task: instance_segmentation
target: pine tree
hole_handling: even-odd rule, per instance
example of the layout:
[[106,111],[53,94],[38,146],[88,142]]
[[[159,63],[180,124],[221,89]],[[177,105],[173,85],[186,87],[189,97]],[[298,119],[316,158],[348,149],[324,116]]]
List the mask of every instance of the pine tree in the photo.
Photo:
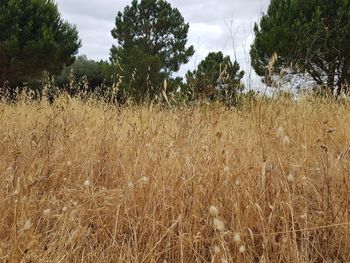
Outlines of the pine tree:
[[252,65],[256,71],[261,76],[267,76],[269,61],[275,52],[278,56],[278,60],[274,68],[276,74],[283,68],[288,69],[289,72],[295,72],[306,73],[321,87],[340,92],[341,88],[346,88],[349,79],[350,61],[350,0],[310,0],[306,1],[302,0],[272,0],[268,9],[267,14],[263,15],[259,25],[257,23],[254,29],[256,37],[251,49]]
[[170,4],[163,0],[133,0],[130,6],[125,7],[124,11],[117,14],[115,27],[112,31],[112,36],[118,41],[118,45],[111,48],[111,61],[116,65],[117,73],[121,79],[120,88],[123,97],[131,97],[138,102],[142,101],[147,98],[152,99],[156,97],[160,92],[162,88],[162,84],[165,78],[171,78],[173,73],[178,71],[182,63],[187,63],[189,59],[194,53],[193,47],[186,47],[189,24],[184,22],[184,19],[178,9],[172,8]]
[[3,87],[5,81],[9,81],[10,85],[18,85],[25,81],[29,81],[38,78],[44,70],[55,74],[60,72],[64,65],[69,65],[74,61],[74,57],[81,45],[76,28],[61,19],[58,9],[54,1],[50,0],[2,0],[0,3],[0,87]]

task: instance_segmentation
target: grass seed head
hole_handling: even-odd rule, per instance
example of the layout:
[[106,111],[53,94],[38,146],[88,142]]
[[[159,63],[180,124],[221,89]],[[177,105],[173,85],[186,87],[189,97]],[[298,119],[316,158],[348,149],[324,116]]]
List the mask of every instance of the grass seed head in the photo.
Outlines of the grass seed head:
[[145,183],[149,182],[149,178],[145,176],[144,175],[141,179],[142,182]]
[[217,207],[213,205],[211,207],[210,205],[209,211],[211,215],[211,216],[216,217],[220,216],[219,215],[219,211]]
[[28,218],[25,222],[22,230],[25,231],[29,230],[31,228],[32,224],[31,220],[29,219]]
[[283,144],[285,147],[290,145],[291,141],[290,143],[290,139],[287,135],[285,136],[284,136],[283,140]]
[[223,222],[217,218],[214,218],[213,221],[214,228],[219,231],[222,232],[225,230],[225,227]]
[[239,253],[243,254],[244,252],[245,254],[246,249],[247,248],[243,245],[242,244],[239,248]]
[[282,127],[278,127],[276,131],[276,133],[277,137],[282,139],[285,135],[284,128]]
[[215,245],[213,250],[215,254],[219,254],[221,252],[220,247],[216,246]]
[[293,174],[289,173],[287,177],[287,181],[291,183],[295,181],[295,178]]
[[240,180],[238,178],[235,182],[236,187],[237,186],[240,186]]
[[45,209],[43,212],[44,215],[47,216],[51,213],[51,210],[49,209]]
[[241,241],[241,237],[239,232],[235,232],[234,234],[234,238],[233,238],[236,243],[240,243]]
[[90,180],[88,179],[84,181],[84,185],[85,187],[89,187],[91,184]]
[[227,165],[226,167],[225,165],[224,170],[225,173],[229,173],[230,169]]
[[307,214],[305,213],[306,214],[303,214],[299,217],[303,220],[306,220],[307,218]]

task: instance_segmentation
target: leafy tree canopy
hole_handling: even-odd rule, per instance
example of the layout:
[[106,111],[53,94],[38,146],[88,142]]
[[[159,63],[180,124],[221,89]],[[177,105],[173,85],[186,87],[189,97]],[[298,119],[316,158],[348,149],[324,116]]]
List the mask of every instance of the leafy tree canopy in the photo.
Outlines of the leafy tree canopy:
[[349,81],[350,57],[350,0],[344,0],[271,0],[267,14],[263,15],[259,25],[256,24],[254,29],[256,37],[251,50],[252,65],[257,73],[261,76],[267,77],[269,69],[271,71],[270,58],[277,52],[278,58],[274,68],[276,74],[283,68],[292,72],[308,73],[318,85],[330,88],[334,90],[339,87],[338,91]]
[[114,67],[109,63],[103,60],[99,61],[90,60],[84,55],[78,57],[72,65],[64,67],[61,73],[58,77],[58,81],[59,85],[68,85],[72,77],[73,79],[80,80],[84,78],[88,81],[89,88],[92,90],[104,84],[109,85],[109,86],[113,85],[114,79]]
[[170,4],[163,0],[133,0],[130,6],[125,7],[124,12],[119,12],[116,18],[115,27],[112,31],[112,36],[118,40],[118,46],[113,46],[111,50],[111,60],[117,67],[117,72],[121,79],[120,89],[124,92],[126,96],[132,96],[135,100],[140,101],[148,97],[152,99],[159,93],[164,79],[172,77],[172,73],[177,72],[182,64],[187,62],[194,52],[193,47],[186,47],[189,24],[184,22],[184,19],[178,9],[172,8]]
[[59,73],[64,64],[69,65],[74,61],[74,56],[81,45],[76,28],[61,19],[58,9],[54,1],[50,0],[0,0],[0,86],[7,80],[10,81],[10,84],[16,85],[22,82],[37,78],[43,70],[53,73]]
[[232,98],[237,92],[242,91],[244,87],[241,81],[244,75],[244,71],[241,71],[239,64],[235,60],[233,64],[229,56],[224,56],[222,52],[212,52],[202,61],[201,61],[196,70],[187,74],[187,82],[192,87],[195,97],[207,97],[212,98],[216,97],[223,98]]

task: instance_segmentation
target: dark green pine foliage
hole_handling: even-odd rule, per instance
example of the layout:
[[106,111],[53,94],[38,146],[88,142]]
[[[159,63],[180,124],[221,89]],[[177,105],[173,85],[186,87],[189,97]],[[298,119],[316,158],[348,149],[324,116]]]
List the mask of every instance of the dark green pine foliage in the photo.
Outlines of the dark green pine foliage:
[[135,0],[129,6],[125,7],[124,11],[118,13],[115,23],[115,27],[112,31],[112,35],[118,42],[118,46],[113,46],[110,53],[112,62],[116,67],[120,80],[120,93],[123,98],[130,97],[136,101],[140,102],[146,99],[154,99],[160,92],[162,88],[162,84],[165,78],[170,79],[173,73],[178,71],[182,63],[187,63],[189,59],[194,53],[193,47],[186,47],[189,24],[184,22],[184,19],[178,9],[172,8],[170,4],[163,0],[143,0],[139,2]]
[[11,85],[18,85],[25,81],[33,80],[40,76],[43,70],[53,73],[59,73],[63,66],[71,64],[74,60],[74,56],[81,45],[76,28],[60,18],[60,14],[54,1],[48,0],[0,0],[0,84],[2,88],[5,81],[9,81]]
[[308,73],[317,84],[326,89],[341,91],[341,88],[346,88],[349,80],[350,58],[350,0],[271,0],[267,14],[263,15],[259,25],[257,23],[254,30],[256,37],[251,49],[252,66],[259,75],[267,77],[267,70],[270,58],[277,52],[278,60],[274,68],[276,74],[280,71],[282,67],[292,72]]
[[224,56],[222,52],[212,52],[202,61],[201,61],[196,70],[187,74],[187,81],[193,91],[195,99],[204,98],[212,100],[216,99],[221,100],[228,100],[235,99],[236,95],[243,90],[242,78],[244,77],[244,71],[241,71],[237,60],[232,63],[229,56]]

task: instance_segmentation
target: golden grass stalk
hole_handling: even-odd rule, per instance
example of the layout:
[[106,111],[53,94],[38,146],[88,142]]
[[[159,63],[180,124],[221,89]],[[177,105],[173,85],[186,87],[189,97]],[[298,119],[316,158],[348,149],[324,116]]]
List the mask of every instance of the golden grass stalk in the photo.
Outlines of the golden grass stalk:
[[[233,262],[350,262],[350,227],[349,223],[350,193],[350,107],[346,104],[305,99],[295,102],[285,100],[253,103],[238,110],[229,110],[220,106],[174,109],[162,109],[158,107],[133,106],[117,109],[99,102],[61,98],[51,105],[44,102],[20,102],[14,105],[0,104],[0,196],[0,262]],[[287,133],[289,144],[284,140]]]

